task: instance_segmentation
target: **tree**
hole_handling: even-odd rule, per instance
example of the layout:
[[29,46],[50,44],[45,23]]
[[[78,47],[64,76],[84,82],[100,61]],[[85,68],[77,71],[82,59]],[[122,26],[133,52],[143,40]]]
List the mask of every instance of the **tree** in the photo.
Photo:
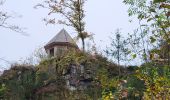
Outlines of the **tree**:
[[[12,30],[13,31],[20,33],[23,35],[29,35],[27,34],[23,31],[23,28],[19,27],[20,26],[10,24],[8,21],[10,19],[14,17],[14,16],[9,14],[8,12],[1,10],[0,11],[0,27]],[[4,3],[5,3],[6,0],[0,0],[0,8],[2,8]]]
[[64,16],[63,20],[56,19],[58,20],[55,19],[57,18],[51,19],[44,19],[47,23],[48,24],[62,24],[73,27],[77,32],[78,34],[78,38],[80,38],[82,42],[83,50],[84,52],[85,48],[85,39],[90,36],[88,34],[85,30],[85,24],[84,20],[83,20],[85,16],[83,7],[84,7],[85,0],[45,0],[44,3],[45,4],[38,4],[36,7],[40,6],[44,8],[48,8],[50,10],[48,15],[54,14],[58,14],[62,16],[63,18]]
[[[170,34],[169,36],[170,29],[169,31],[170,23],[169,18],[170,14],[170,10],[169,12],[170,7],[169,0],[151,0],[153,1],[147,0],[137,0],[139,1],[133,0],[124,0],[124,3],[128,5],[129,5],[129,7],[128,12],[129,16],[137,16],[137,17],[139,21],[139,29],[140,31],[138,35],[144,34],[143,40],[144,42],[148,40],[150,41],[150,47],[149,49],[155,48],[159,46],[157,45],[160,44],[160,41],[164,41],[168,43],[170,43],[167,41],[170,41]],[[146,58],[146,54],[148,53],[146,50],[146,46],[148,46],[148,44],[144,46],[143,52],[144,50],[143,54]],[[169,52],[170,50],[168,50],[167,55],[168,56],[170,55]],[[168,60],[169,64],[168,65],[170,64],[170,59]],[[151,47],[152,45],[152,48]]]
[[128,44],[129,52],[130,54],[131,52],[132,60],[136,58],[141,59],[142,63],[144,61],[145,63],[148,62],[148,58],[147,56],[149,51],[150,41],[148,40],[148,36],[149,37],[147,33],[148,31],[148,27],[139,26],[139,28],[135,29],[132,34],[128,33],[127,40],[127,41],[129,45]]
[[0,99],[4,99],[4,95],[6,90],[7,90],[5,84],[0,84]]
[[[169,58],[170,52],[170,47],[169,49],[170,41],[169,43],[170,37],[170,23],[169,19],[170,13],[170,7],[169,0],[124,0],[125,5],[126,4],[130,6],[128,10],[129,16],[137,16],[138,19],[140,23],[139,24],[141,31],[145,31],[143,30],[147,28],[147,29],[144,41],[149,40],[150,40],[150,45],[147,46],[154,46],[155,44],[155,48],[150,48],[150,56],[153,54],[158,54],[164,52],[162,51],[166,51],[165,56],[168,60],[168,67],[165,62],[162,64],[153,62],[153,61],[145,63],[137,70],[136,71],[135,76],[136,74],[137,78],[144,82],[145,86],[144,94],[143,99],[151,100],[160,99],[165,100],[169,98],[170,97],[169,78],[169,74],[170,56]],[[164,50],[160,47],[165,46]],[[141,36],[141,33],[137,34]]]
[[[9,29],[16,32],[21,33],[21,34],[26,36],[29,34],[26,34],[23,30],[23,28],[19,27],[20,26],[10,24],[8,21],[10,19],[14,17],[14,16],[9,14],[8,12],[1,10],[0,11],[0,28],[4,28]],[[2,8],[4,3],[5,3],[6,0],[0,0],[0,8]],[[12,64],[10,62],[2,58],[0,58],[1,61],[4,61],[8,64]]]
[[[120,65],[120,61],[126,60],[128,58],[126,58],[128,54],[128,48],[126,46],[128,45],[125,39],[124,41],[123,38],[120,33],[120,30],[118,29],[115,34],[116,37],[114,39],[112,36],[111,41],[112,39],[111,43],[111,47],[109,48],[105,51],[107,54],[107,55],[111,55],[109,56],[116,58],[114,59],[118,59],[117,60],[118,65]],[[120,66],[119,68],[119,76],[120,74]]]

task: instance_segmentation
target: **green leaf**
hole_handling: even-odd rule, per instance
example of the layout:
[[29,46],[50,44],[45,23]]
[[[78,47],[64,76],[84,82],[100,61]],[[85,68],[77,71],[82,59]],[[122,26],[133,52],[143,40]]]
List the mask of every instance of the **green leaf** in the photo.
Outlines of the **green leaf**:
[[160,50],[156,49],[155,49],[150,52],[152,53],[156,53],[156,54],[160,53]]
[[153,43],[157,40],[155,38],[151,36],[150,38],[151,42],[152,43]]
[[138,56],[135,54],[133,54],[132,57],[134,59]]
[[147,55],[145,54],[143,54],[143,58],[146,59],[147,57]]
[[167,21],[163,21],[164,24],[160,27],[163,28],[169,28],[170,26],[169,22]]
[[170,39],[169,40],[168,38],[167,43],[170,44]]
[[155,15],[155,18],[159,18],[159,16],[157,15]]
[[140,20],[144,19],[145,16],[143,14],[139,14],[138,17],[138,19],[142,19]]
[[154,18],[150,18],[146,21],[148,22],[152,20]]
[[128,51],[127,54],[130,54],[131,52],[132,51]]
[[165,24],[167,25],[162,25],[161,28],[169,28],[170,26],[169,24]]
[[166,3],[162,3],[160,6],[160,8],[165,8],[170,9],[170,4]]
[[151,12],[156,12],[155,9],[151,8],[150,11]]
[[153,3],[157,3],[164,2],[167,0],[154,0]]

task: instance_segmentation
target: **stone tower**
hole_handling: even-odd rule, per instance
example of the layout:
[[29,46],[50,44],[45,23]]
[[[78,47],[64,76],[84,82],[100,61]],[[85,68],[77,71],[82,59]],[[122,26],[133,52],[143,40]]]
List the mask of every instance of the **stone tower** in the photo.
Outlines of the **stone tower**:
[[65,29],[62,29],[59,33],[48,42],[44,47],[47,53],[50,57],[55,57],[60,56],[65,52],[68,50],[78,50],[78,46],[77,45]]

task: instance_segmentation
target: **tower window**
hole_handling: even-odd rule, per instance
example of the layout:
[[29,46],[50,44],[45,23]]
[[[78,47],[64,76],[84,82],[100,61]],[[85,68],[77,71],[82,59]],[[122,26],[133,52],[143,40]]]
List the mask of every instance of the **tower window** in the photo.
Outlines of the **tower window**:
[[50,50],[50,57],[54,56],[54,48],[53,48],[51,49]]
[[57,56],[62,56],[63,55],[65,50],[64,49],[63,47],[58,47],[57,50]]

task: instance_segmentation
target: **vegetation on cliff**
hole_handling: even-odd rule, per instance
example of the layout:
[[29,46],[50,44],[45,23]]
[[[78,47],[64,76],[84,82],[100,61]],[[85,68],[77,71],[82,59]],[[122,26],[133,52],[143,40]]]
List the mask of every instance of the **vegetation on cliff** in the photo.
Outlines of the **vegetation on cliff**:
[[[96,100],[100,99],[105,100],[127,100],[125,99],[134,100],[169,100],[170,98],[170,37],[170,29],[169,31],[170,23],[169,17],[170,15],[170,7],[169,0],[124,0],[124,3],[129,6],[128,12],[129,16],[137,17],[137,19],[139,22],[139,28],[135,29],[134,33],[128,35],[128,37],[123,41],[121,41],[121,33],[117,32],[116,39],[112,39],[112,44],[111,45],[114,49],[107,48],[106,53],[106,57],[96,51],[94,54],[85,51],[85,45],[84,41],[89,35],[85,34],[84,29],[84,22],[83,20],[84,16],[83,9],[78,1],[69,0],[73,2],[66,2],[65,0],[61,0],[59,3],[54,0],[47,0],[46,3],[54,4],[49,6],[53,8],[52,13],[63,13],[62,7],[67,8],[67,4],[69,8],[73,6],[71,13],[66,14],[66,16],[72,16],[67,19],[74,17],[71,21],[71,25],[77,30],[78,35],[82,40],[83,47],[83,51],[70,51],[59,57],[54,57],[42,59],[38,65],[34,66],[28,64],[24,64],[12,65],[10,69],[5,71],[0,77],[0,99],[14,100],[14,98],[17,100]],[[128,66],[124,67],[119,64],[122,59],[128,61],[132,61],[135,59],[142,63],[140,66]],[[108,59],[109,57],[116,58],[118,64],[114,63]],[[55,7],[55,3],[56,4],[61,4],[65,6],[59,6],[60,10]],[[54,22],[51,19],[50,21],[53,25]],[[60,24],[68,24],[63,22]],[[77,17],[83,17],[80,19]]]

